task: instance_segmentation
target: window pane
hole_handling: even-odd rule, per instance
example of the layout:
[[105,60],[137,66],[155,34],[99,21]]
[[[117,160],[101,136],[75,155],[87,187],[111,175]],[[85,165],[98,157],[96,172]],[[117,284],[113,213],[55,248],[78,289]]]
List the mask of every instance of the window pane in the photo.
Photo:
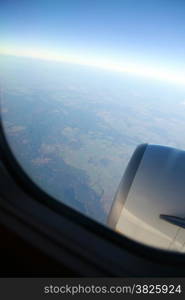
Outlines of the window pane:
[[174,147],[185,150],[184,132],[185,128],[185,59],[183,50],[185,45],[183,37],[185,28],[184,13],[185,6],[182,2],[163,4],[159,1],[112,1],[46,1],[35,1],[24,3],[17,1],[13,3],[3,3],[0,15],[2,20],[0,57],[1,111],[4,129],[9,143],[17,159],[35,183],[58,200],[100,222],[107,224],[107,218],[120,181],[127,165],[136,147],[143,143],[156,144]]

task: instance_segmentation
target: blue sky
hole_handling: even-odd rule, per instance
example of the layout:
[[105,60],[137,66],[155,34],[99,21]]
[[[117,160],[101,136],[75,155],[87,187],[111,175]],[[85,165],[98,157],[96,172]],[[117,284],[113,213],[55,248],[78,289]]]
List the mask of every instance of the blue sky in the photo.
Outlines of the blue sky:
[[85,58],[89,61],[93,60],[98,61],[104,60],[123,65],[129,63],[138,66],[141,70],[143,66],[160,69],[185,76],[185,0],[88,0],[42,0],[33,1],[15,0],[1,0],[0,5],[0,47],[6,51],[9,49],[32,49],[39,49],[60,54],[66,56]]

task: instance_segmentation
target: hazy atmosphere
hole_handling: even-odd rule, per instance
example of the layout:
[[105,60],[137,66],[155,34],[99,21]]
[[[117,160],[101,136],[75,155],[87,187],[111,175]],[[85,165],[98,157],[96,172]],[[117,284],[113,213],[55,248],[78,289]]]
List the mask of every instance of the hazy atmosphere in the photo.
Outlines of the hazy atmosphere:
[[1,110],[5,131],[9,142],[17,158],[27,172],[37,184],[57,199],[95,219],[105,223],[117,188],[126,166],[135,148],[142,143],[153,143],[185,149],[185,51],[185,17],[185,1],[74,1],[3,1],[0,5],[0,68]]

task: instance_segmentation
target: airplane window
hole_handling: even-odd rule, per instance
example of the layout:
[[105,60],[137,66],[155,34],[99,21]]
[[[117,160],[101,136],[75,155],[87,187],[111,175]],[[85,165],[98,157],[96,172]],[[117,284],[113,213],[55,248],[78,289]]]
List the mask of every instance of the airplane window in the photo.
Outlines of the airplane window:
[[[184,46],[185,22],[184,17],[185,3],[176,1],[96,1],[70,0],[66,1],[31,1],[2,2],[0,13],[1,20],[0,75],[1,117],[7,140],[16,158],[26,172],[36,184],[59,201],[94,219],[111,227],[121,233],[152,246],[178,251],[185,251],[185,241],[183,200],[173,191],[179,189],[179,185],[166,185],[174,179],[167,174],[175,174],[185,179],[183,164],[185,145],[185,67]],[[135,149],[143,144],[136,154],[139,160],[127,186],[126,203],[120,206],[112,204],[119,199],[118,186]],[[153,186],[152,178],[158,193],[154,194],[153,189],[147,191],[143,201],[141,187]],[[155,174],[145,170],[144,162],[154,162],[156,169]],[[151,214],[156,214],[154,223],[150,224]],[[176,163],[177,151],[173,149],[179,149],[178,156],[183,158]],[[159,192],[165,187],[168,194]],[[161,145],[165,148],[154,147],[149,145]],[[169,165],[172,160],[174,168],[170,169]],[[136,176],[140,171],[142,180]],[[131,190],[132,180],[135,184]],[[143,165],[139,170],[140,161]]]

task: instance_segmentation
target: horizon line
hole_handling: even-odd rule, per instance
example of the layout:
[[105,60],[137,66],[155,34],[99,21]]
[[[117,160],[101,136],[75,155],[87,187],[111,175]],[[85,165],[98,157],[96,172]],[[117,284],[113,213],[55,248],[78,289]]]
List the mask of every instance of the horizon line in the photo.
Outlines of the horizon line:
[[22,50],[18,49],[8,50],[0,49],[0,55],[6,55],[10,56],[23,57],[52,61],[67,63],[72,63],[85,66],[94,67],[102,69],[109,71],[113,71],[121,73],[125,73],[142,77],[152,78],[156,80],[172,82],[178,84],[185,85],[185,74],[179,74],[165,70],[155,69],[147,66],[147,67],[142,64],[139,66],[132,63],[119,64],[111,61],[106,61],[102,59],[91,59],[91,60],[73,56],[65,56],[67,55],[62,56],[61,54],[43,50],[38,49],[30,50],[26,49]]

